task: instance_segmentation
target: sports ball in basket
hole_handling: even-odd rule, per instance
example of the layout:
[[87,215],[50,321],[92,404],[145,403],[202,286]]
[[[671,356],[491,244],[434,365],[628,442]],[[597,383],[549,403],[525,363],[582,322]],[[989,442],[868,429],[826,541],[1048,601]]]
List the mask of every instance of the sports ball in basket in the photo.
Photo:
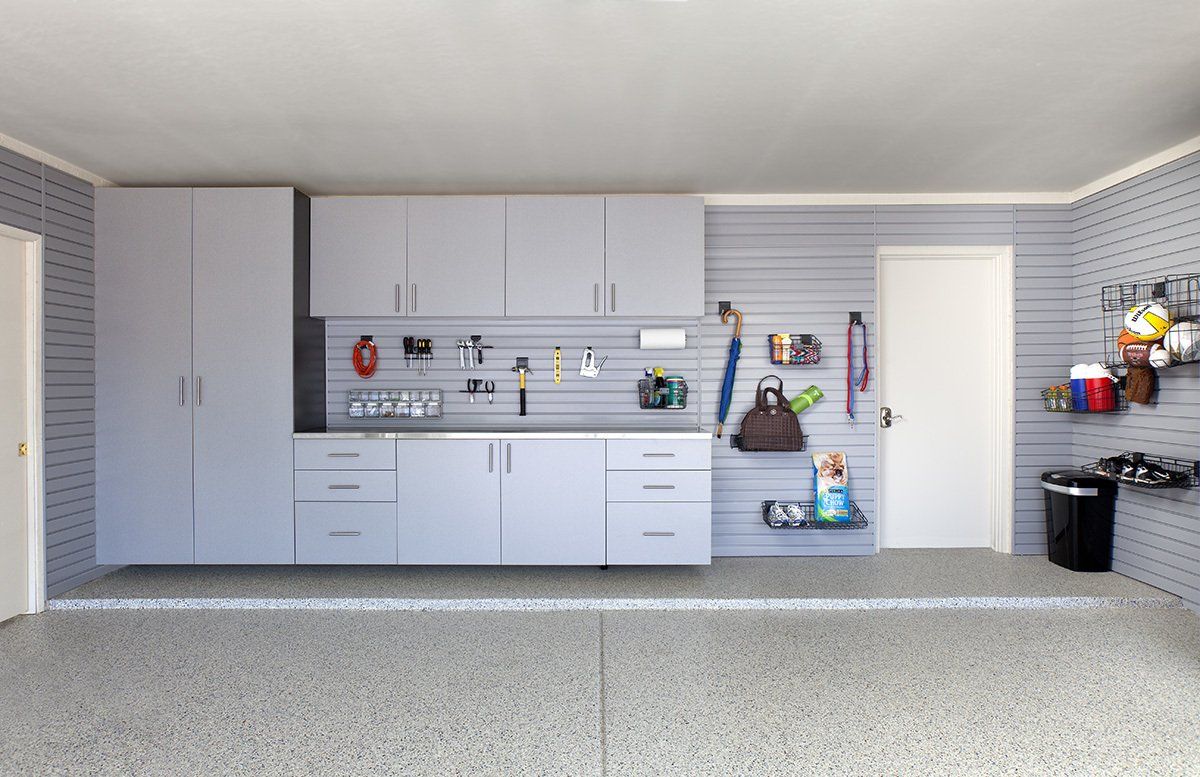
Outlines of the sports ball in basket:
[[1124,346],[1121,350],[1121,358],[1129,366],[1147,367],[1152,366],[1151,357],[1156,351],[1160,351],[1169,358],[1169,355],[1159,342],[1153,342],[1135,341]]
[[1163,340],[1163,346],[1177,361],[1187,362],[1200,360],[1200,323],[1192,321],[1184,321],[1177,323],[1168,330]]
[[1125,354],[1126,348],[1129,346],[1138,344],[1144,342],[1137,338],[1127,330],[1122,329],[1117,340],[1117,351],[1123,361],[1130,363]]
[[1149,366],[1157,368],[1163,368],[1168,367],[1173,363],[1173,358],[1166,348],[1157,343],[1152,343],[1148,357]]
[[1139,340],[1150,341],[1161,339],[1170,327],[1170,316],[1166,309],[1160,303],[1151,303],[1132,307],[1126,315],[1124,322],[1126,330]]

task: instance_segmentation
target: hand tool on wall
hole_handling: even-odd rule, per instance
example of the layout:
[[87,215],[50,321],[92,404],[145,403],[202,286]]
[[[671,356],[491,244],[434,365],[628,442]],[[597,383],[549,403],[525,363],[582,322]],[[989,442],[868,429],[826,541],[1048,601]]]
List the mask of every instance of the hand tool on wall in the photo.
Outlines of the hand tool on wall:
[[474,350],[473,358],[478,365],[482,366],[484,362],[483,355],[483,349],[491,349],[493,346],[482,344],[482,335],[471,335],[470,341]]
[[467,369],[467,362],[468,354],[471,350],[472,346],[470,342],[464,339],[459,339],[455,341],[459,351],[460,370]]
[[373,335],[363,335],[354,347],[353,364],[356,372],[360,378],[366,379],[372,377],[376,370],[378,359],[377,349],[373,341]]
[[[853,409],[855,388],[860,393],[866,391],[869,379],[869,374],[867,340],[867,331],[860,311],[849,312],[849,324],[847,332],[847,400],[846,407],[848,424],[852,429],[856,423]],[[862,369],[858,375],[854,376],[854,354],[853,335],[856,327],[862,328]]]
[[425,338],[418,338],[416,341],[416,353],[419,374],[423,375],[427,374],[430,363],[432,359],[432,340]]
[[557,345],[554,350],[554,359],[553,363],[554,369],[554,384],[561,384],[561,348]]
[[594,349],[590,346],[585,348],[582,358],[580,369],[580,375],[584,377],[595,378],[597,377],[603,364],[607,360],[607,356],[597,363]]
[[511,370],[517,372],[519,377],[519,416],[526,416],[526,375],[534,372],[528,368],[529,361],[528,357],[517,357],[515,366]]
[[488,396],[488,401],[489,405],[495,404],[494,403],[495,382],[491,380],[487,380],[485,384],[484,383],[485,390]]
[[480,379],[467,379],[466,384],[466,389],[464,393],[468,394],[469,403],[474,404],[475,400],[475,394],[478,392],[483,381]]
[[730,343],[726,367],[722,385],[718,414],[718,422],[715,436],[720,439],[723,429],[723,425],[727,417],[731,402],[737,363],[740,357],[741,341],[742,315],[739,310],[731,308],[728,302],[720,302],[721,322],[727,324],[731,315],[736,317],[735,331]]
[[415,338],[406,335],[403,339],[403,343],[406,368],[411,368],[414,355],[415,355]]

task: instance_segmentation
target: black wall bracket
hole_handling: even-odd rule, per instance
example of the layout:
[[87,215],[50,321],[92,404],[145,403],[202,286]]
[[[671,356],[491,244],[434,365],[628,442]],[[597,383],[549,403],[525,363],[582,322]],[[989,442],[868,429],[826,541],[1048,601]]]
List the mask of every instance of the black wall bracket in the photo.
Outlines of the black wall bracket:
[[718,301],[718,314],[722,314],[732,309],[732,305],[731,301]]
[[850,311],[849,314],[849,323],[852,325],[863,324],[862,314],[861,311]]

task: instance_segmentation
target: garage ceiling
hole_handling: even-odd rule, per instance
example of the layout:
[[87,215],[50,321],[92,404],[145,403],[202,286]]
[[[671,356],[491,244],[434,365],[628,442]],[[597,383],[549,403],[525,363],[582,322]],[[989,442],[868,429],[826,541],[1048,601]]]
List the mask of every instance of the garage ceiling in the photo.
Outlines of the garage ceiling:
[[1200,133],[1200,4],[1192,0],[874,0],[867,2],[756,0],[511,0],[391,0],[386,2],[294,0],[114,0],[106,2],[0,0],[4,68],[0,72],[0,131],[121,184],[293,184],[310,193],[613,192],[786,193],[1067,191]]

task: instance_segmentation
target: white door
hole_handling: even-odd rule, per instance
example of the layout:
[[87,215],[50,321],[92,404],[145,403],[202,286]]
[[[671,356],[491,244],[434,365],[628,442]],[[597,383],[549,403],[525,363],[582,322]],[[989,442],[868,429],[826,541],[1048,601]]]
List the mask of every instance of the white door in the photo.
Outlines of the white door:
[[897,417],[888,428],[879,420],[879,513],[880,545],[885,548],[990,547],[993,467],[993,409],[997,396],[996,268],[995,257],[906,252],[893,255],[879,250],[879,405]]
[[27,472],[29,457],[20,454],[19,445],[27,443],[26,288],[26,243],[0,235],[0,621],[28,611],[28,556]]

